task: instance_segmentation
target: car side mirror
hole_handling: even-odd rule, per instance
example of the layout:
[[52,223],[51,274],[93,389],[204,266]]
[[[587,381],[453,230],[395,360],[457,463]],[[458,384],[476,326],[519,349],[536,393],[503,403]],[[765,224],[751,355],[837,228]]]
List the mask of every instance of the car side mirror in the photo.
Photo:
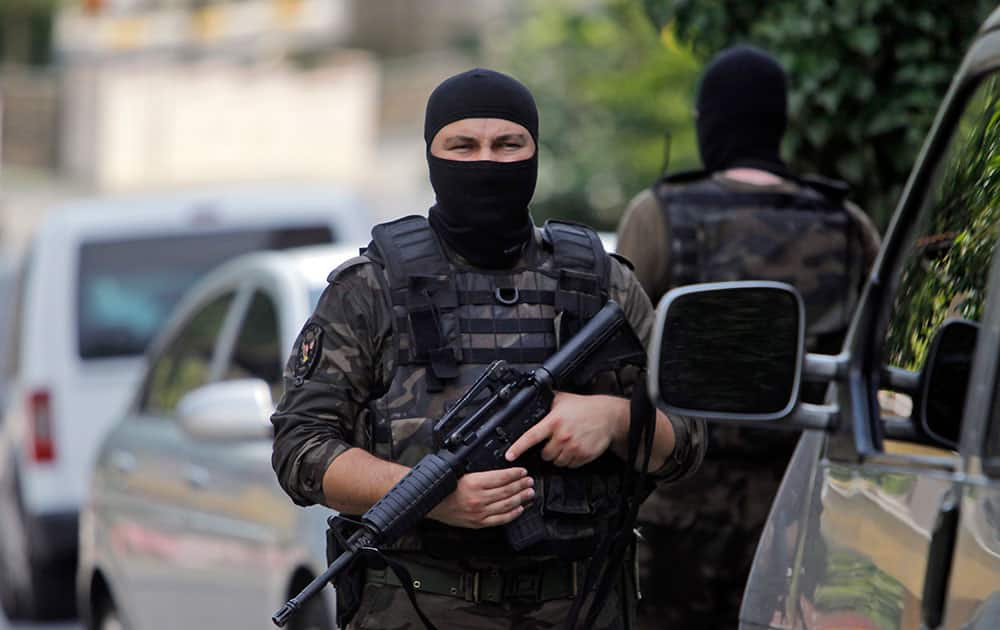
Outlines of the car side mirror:
[[972,362],[979,326],[976,322],[957,318],[946,320],[940,327],[933,338],[926,363],[920,379],[920,421],[923,432],[934,441],[947,448],[957,450]]
[[667,413],[723,420],[756,421],[776,420],[787,416],[796,408],[804,356],[804,305],[795,288],[783,283],[759,281],[741,281],[690,285],[671,290],[659,302],[648,374],[648,388],[657,406]]
[[270,388],[267,383],[259,379],[242,379],[208,384],[191,391],[182,397],[177,407],[179,423],[186,432],[198,439],[211,440],[244,440],[270,437],[274,434],[269,420],[274,408]]

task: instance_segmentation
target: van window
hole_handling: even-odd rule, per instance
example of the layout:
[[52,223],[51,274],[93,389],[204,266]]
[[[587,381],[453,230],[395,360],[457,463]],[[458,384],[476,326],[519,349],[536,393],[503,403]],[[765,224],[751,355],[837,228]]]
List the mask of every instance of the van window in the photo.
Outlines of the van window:
[[233,299],[234,293],[229,293],[215,299],[195,314],[167,346],[164,352],[151,366],[142,407],[146,412],[170,413],[186,393],[207,383],[218,337]]
[[78,351],[81,358],[87,359],[138,355],[143,353],[151,338],[187,289],[209,270],[236,256],[258,250],[277,249],[332,242],[335,236],[327,225],[309,227],[248,230],[167,236],[122,240],[92,241],[83,244],[80,251],[78,285]]
[[239,332],[235,346],[224,376],[226,380],[253,378],[263,379],[270,387],[275,401],[282,394],[282,379],[283,353],[280,342],[278,318],[274,302],[264,292],[258,291],[253,295]]
[[[950,141],[927,185],[923,207],[909,233],[906,246],[893,274],[894,294],[882,351],[882,365],[903,370],[918,377],[924,369],[935,334],[946,320],[955,318],[979,323],[985,305],[988,276],[1000,226],[1000,179],[997,175],[996,155],[1000,155],[1000,79],[994,76],[979,85],[954,128]],[[884,383],[879,399],[883,414],[906,417],[919,423],[920,406],[916,390],[899,387],[888,392]]]

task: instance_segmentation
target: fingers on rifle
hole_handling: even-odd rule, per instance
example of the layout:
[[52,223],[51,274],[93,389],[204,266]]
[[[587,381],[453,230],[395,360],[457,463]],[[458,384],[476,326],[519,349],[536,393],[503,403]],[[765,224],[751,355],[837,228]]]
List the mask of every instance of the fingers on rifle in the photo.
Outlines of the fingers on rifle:
[[492,503],[506,499],[532,487],[534,483],[533,477],[525,477],[500,487],[481,490],[480,495],[486,503]]
[[526,431],[508,450],[505,458],[509,461],[513,461],[530,448],[550,437],[553,429],[550,413],[535,425]]
[[523,479],[527,474],[526,468],[517,467],[515,468],[501,469],[476,473],[473,482],[475,487],[482,489],[502,488],[508,485]]
[[484,512],[489,515],[493,515],[510,513],[515,511],[525,503],[529,501],[534,497],[534,490],[530,488],[522,490],[514,495],[493,503],[484,508]]
[[518,517],[524,510],[524,506],[518,506],[512,510],[504,513],[487,516],[481,522],[481,527],[488,527],[502,525],[511,521]]

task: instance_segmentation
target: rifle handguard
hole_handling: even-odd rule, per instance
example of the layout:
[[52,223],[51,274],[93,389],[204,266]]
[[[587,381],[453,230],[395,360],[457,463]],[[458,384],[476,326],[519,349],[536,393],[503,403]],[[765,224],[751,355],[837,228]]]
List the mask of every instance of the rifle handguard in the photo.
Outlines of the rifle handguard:
[[415,526],[431,510],[456,489],[458,476],[451,464],[438,454],[433,453],[422,458],[414,468],[388,493],[372,506],[362,517],[377,533],[375,544],[385,540],[394,540]]

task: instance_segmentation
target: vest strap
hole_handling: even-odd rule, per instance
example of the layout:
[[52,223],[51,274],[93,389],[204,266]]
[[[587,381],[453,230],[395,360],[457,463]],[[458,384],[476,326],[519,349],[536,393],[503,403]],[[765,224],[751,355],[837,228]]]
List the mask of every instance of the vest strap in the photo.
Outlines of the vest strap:
[[559,339],[566,339],[575,334],[587,320],[597,313],[607,300],[609,288],[610,262],[597,233],[588,227],[571,222],[548,220],[543,227],[544,240],[551,246],[556,267],[560,272],[555,299],[556,309],[562,314]]
[[416,361],[429,363],[427,391],[439,391],[444,387],[442,382],[456,378],[458,374],[459,345],[457,339],[449,339],[444,332],[447,328],[442,320],[455,317],[453,311],[458,305],[458,296],[448,261],[426,218],[414,215],[376,226],[371,233],[386,268],[394,305],[405,306]]
[[[515,303],[519,304],[540,305],[554,305],[556,301],[556,292],[544,290],[524,289],[517,289],[518,298]],[[493,305],[499,303],[495,291],[459,291],[456,295],[457,305],[463,306],[468,305]],[[407,306],[407,291],[393,292],[392,300],[393,306]]]
[[[553,321],[549,319],[473,319],[459,318],[460,332],[472,334],[508,334],[531,333],[554,333]],[[397,328],[405,331],[409,325],[409,318],[403,317],[397,317]]]
[[[528,363],[541,363],[551,356],[556,348],[534,347],[509,347],[507,348],[464,348],[460,350],[462,363],[475,364],[488,364],[496,360],[503,360],[509,363],[521,364]],[[409,349],[400,349],[397,354],[397,359],[401,364],[414,363],[427,363],[414,357]]]

